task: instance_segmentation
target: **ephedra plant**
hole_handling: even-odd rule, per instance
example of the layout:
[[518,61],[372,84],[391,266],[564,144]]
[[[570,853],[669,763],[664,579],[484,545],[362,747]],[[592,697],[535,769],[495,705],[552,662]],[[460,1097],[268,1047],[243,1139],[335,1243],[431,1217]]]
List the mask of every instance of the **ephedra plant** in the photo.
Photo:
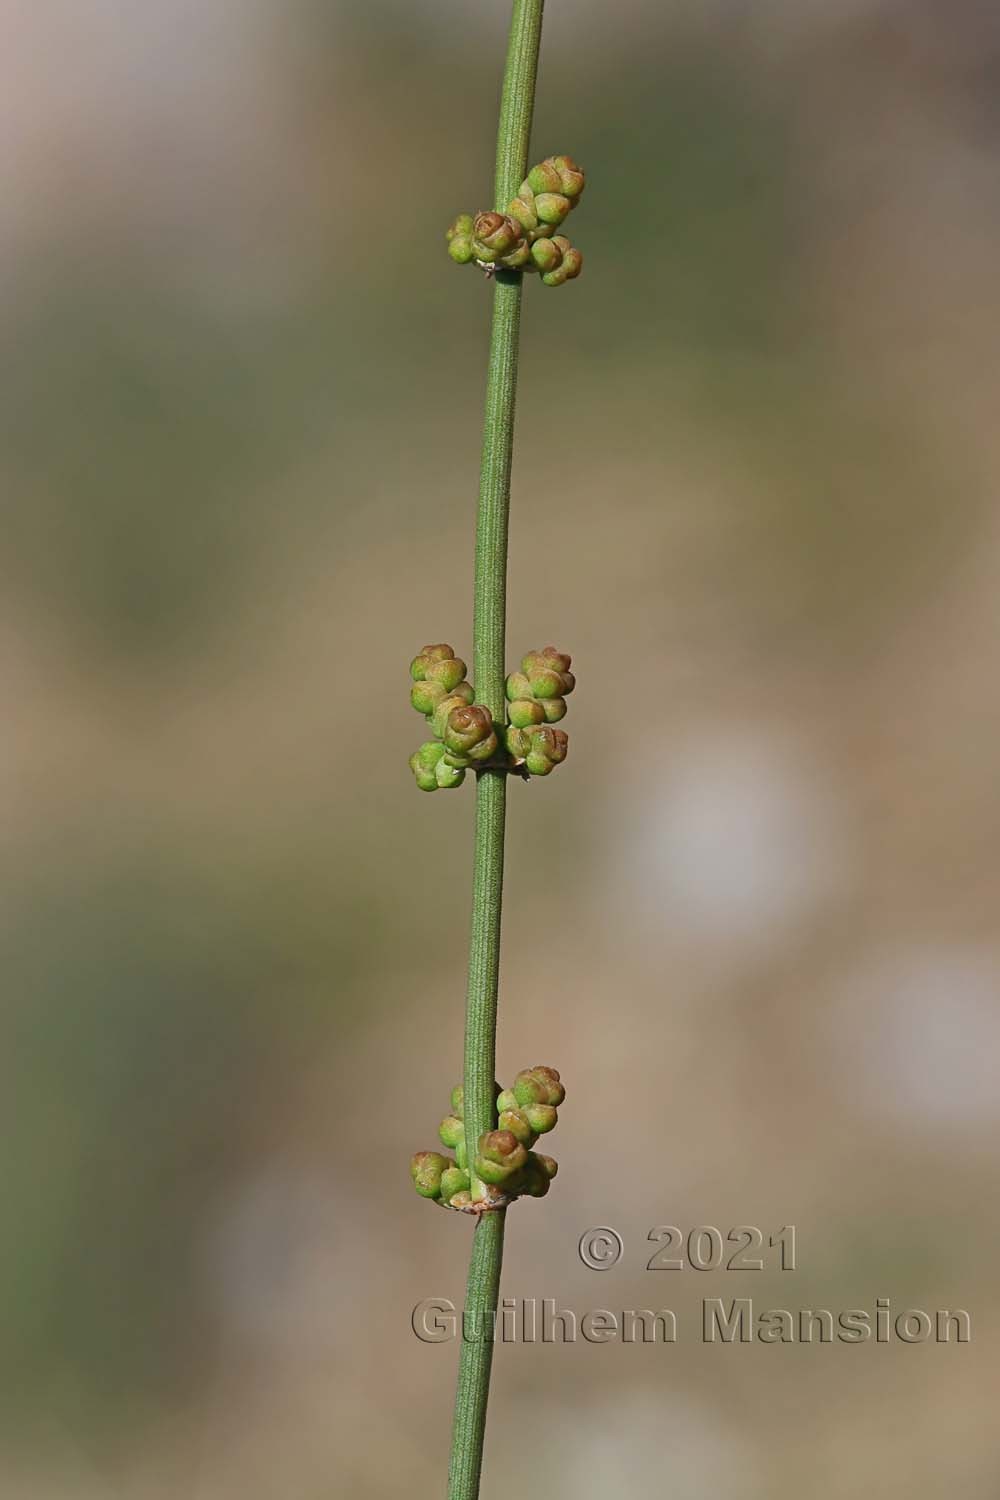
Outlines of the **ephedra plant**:
[[505,674],[506,585],[510,482],[522,293],[525,281],[547,289],[562,286],[579,276],[583,259],[563,230],[584,189],[584,173],[570,157],[558,154],[527,168],[544,0],[514,0],[501,101],[492,210],[458,214],[447,233],[448,252],[455,263],[476,268],[492,291],[493,307],[476,534],[472,682],[449,644],[426,645],[412,662],[412,704],[426,719],[431,735],[409,759],[417,784],[423,790],[455,789],[473,772],[476,798],[471,937],[465,1027],[464,1074],[439,1129],[441,1144],[454,1152],[418,1151],[410,1165],[416,1192],[474,1222],[449,1471],[449,1500],[473,1500],[478,1497],[506,1216],[519,1197],[544,1197],[556,1172],[556,1161],[534,1147],[554,1126],[565,1093],[558,1071],[542,1064],[523,1069],[505,1090],[494,1080],[507,784],[547,776],[566,758],[568,739],[560,726],[574,682],[569,656],[550,646],[527,652],[516,672]]

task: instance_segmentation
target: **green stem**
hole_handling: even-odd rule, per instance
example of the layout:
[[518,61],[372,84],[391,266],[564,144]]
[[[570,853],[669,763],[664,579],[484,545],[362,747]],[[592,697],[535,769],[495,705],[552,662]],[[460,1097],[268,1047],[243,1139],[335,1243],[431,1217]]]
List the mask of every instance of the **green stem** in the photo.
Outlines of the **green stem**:
[[[507,546],[522,281],[521,272],[499,272],[495,281],[476,538],[474,598],[474,677],[477,698],[500,722],[504,711]],[[506,796],[506,772],[488,769],[477,774],[472,926],[467,997],[464,1070],[464,1114],[473,1198],[482,1198],[482,1187],[473,1169],[479,1135],[495,1127],[494,1087]],[[478,1500],[493,1345],[493,1325],[499,1297],[505,1211],[489,1209],[477,1218],[470,1262],[455,1408],[448,1500]],[[544,0],[514,0],[500,110],[495,179],[495,205],[504,207],[526,176]]]

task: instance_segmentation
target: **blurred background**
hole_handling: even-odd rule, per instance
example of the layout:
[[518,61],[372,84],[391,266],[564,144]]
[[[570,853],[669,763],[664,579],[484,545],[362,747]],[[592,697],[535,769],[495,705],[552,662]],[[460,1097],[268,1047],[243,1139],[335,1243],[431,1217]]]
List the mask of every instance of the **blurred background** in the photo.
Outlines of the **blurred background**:
[[[576,1309],[672,1306],[682,1329],[676,1346],[508,1346],[498,1352],[483,1496],[495,1500],[524,1484],[549,1496],[901,1497],[981,1500],[1000,1488],[990,1336],[995,1313],[998,1002],[1000,560],[997,301],[1000,20],[975,0],[549,4],[532,157],[569,150],[589,173],[573,233],[587,258],[583,279],[558,294],[527,286],[511,544],[509,659],[551,640],[575,656],[569,762],[547,782],[512,786],[498,1073],[542,1061],[561,1068],[569,1094],[552,1147],[563,1169],[550,1199],[512,1212],[503,1292]],[[417,1300],[462,1296],[470,1225],[419,1201],[407,1179],[409,1153],[429,1146],[460,1068],[474,794],[420,797],[405,764],[423,729],[407,703],[409,658],[428,640],[470,653],[472,545],[490,292],[447,261],[442,232],[456,211],[487,206],[507,5],[449,0],[60,1],[2,7],[0,165],[2,782],[4,996],[1,1493],[22,1500],[255,1500],[443,1494],[457,1346],[420,1344],[409,1327]],[[709,1347],[697,1337],[702,1297],[785,1306],[968,1308],[971,1344]],[[798,1226],[796,1273],[646,1272],[652,1226]],[[601,1276],[577,1259],[580,1233],[604,1223],[624,1236],[622,1263]]]

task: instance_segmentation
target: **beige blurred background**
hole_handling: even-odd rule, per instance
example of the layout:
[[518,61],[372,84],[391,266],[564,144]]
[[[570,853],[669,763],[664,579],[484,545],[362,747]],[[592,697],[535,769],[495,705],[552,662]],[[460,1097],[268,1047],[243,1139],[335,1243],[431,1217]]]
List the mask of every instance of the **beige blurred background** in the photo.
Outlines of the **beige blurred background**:
[[[640,1495],[984,1500],[1000,1488],[995,1412],[1000,814],[995,796],[1000,612],[997,476],[1000,22],[976,2],[549,3],[532,154],[570,150],[590,175],[573,234],[587,255],[584,279],[557,294],[527,286],[511,551],[509,656],[552,640],[575,655],[569,762],[547,782],[512,786],[499,1073],[543,1060],[561,1068],[570,1090],[553,1148],[563,1168],[550,1198],[512,1212],[503,1292],[576,1309],[672,1306],[682,1327],[676,1346],[510,1346],[498,1352],[483,1497]],[[502,0],[145,0],[6,1],[0,51],[3,559],[4,1114],[2,1494],[18,1500],[300,1500],[443,1494],[457,1347],[420,1344],[408,1320],[421,1297],[461,1298],[470,1226],[415,1198],[408,1155],[430,1145],[460,1063],[473,792],[420,797],[405,766],[422,728],[407,705],[407,662],[426,639],[470,650],[471,561],[489,290],[444,256],[443,226],[488,194],[507,7]],[[705,1347],[697,1335],[702,1297],[788,1307],[968,1309],[970,1344]],[[650,1227],[798,1226],[795,1273],[647,1272]],[[617,1227],[626,1251],[613,1271],[588,1271],[575,1248],[590,1225]]]

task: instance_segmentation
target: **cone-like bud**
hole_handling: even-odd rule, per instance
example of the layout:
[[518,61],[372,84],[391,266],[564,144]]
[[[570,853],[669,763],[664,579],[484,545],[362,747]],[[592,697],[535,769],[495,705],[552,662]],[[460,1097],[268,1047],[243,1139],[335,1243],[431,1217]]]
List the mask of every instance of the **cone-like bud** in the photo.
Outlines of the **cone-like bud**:
[[466,754],[493,735],[492,719],[488,709],[482,705],[474,704],[462,705],[452,710],[445,725],[443,737],[445,748],[457,754]]
[[543,283],[548,286],[558,286],[579,276],[582,270],[583,260],[581,252],[570,244],[563,236],[553,236],[553,242],[558,244],[563,256],[559,264],[551,270],[544,272],[542,276]]
[[540,1103],[557,1106],[565,1100],[566,1094],[559,1071],[544,1064],[520,1070],[515,1080],[512,1091],[519,1104]]
[[464,1139],[464,1125],[461,1119],[453,1115],[448,1115],[441,1120],[439,1127],[439,1138],[444,1145],[453,1149]]
[[437,739],[443,740],[445,728],[449,716],[453,709],[474,702],[474,690],[468,682],[461,682],[457,688],[439,701],[429,719],[432,731]]
[[[440,662],[456,659],[453,648],[449,644],[441,643],[422,647],[421,651],[413,660],[410,667],[411,678],[415,681],[423,681],[429,674],[429,668]],[[465,675],[465,667],[462,663],[462,670],[458,680]]]
[[507,726],[505,730],[505,743],[508,753],[516,763],[525,762],[531,748],[531,741],[528,731],[514,726]]
[[418,1193],[425,1198],[438,1199],[441,1195],[441,1181],[443,1172],[452,1165],[449,1159],[437,1152],[424,1151],[416,1153],[411,1160],[411,1176]]
[[423,680],[414,683],[410,695],[411,706],[426,717],[432,715],[437,705],[447,694],[448,690],[441,683]]
[[527,1159],[527,1152],[513,1133],[507,1130],[495,1130],[483,1134],[478,1141],[479,1148],[475,1163],[475,1173],[486,1183],[498,1185],[505,1182],[524,1165]]
[[473,231],[473,216],[468,214],[459,214],[446,233],[449,255],[457,264],[467,264],[476,258],[472,243]]
[[477,258],[494,264],[515,250],[523,236],[520,226],[513,218],[506,214],[490,211],[478,214],[473,224],[473,245]]
[[539,220],[543,223],[555,226],[561,225],[563,221],[569,213],[573,205],[570,199],[560,193],[543,192],[536,195],[534,204]]
[[562,262],[563,257],[561,249],[557,246],[552,238],[538,238],[531,244],[530,253],[533,266],[538,270],[545,273],[555,270]]
[[532,168],[528,175],[527,182],[536,194],[546,192],[558,192],[575,201],[579,198],[585,184],[585,174],[570,156],[563,155],[547,158],[543,162]]
[[530,737],[530,745],[525,758],[525,766],[531,775],[546,776],[567,757],[568,745],[568,736],[562,731],[545,724],[523,732]]
[[442,1173],[440,1185],[442,1202],[448,1203],[454,1198],[455,1194],[470,1189],[470,1173],[457,1166],[450,1166]]

